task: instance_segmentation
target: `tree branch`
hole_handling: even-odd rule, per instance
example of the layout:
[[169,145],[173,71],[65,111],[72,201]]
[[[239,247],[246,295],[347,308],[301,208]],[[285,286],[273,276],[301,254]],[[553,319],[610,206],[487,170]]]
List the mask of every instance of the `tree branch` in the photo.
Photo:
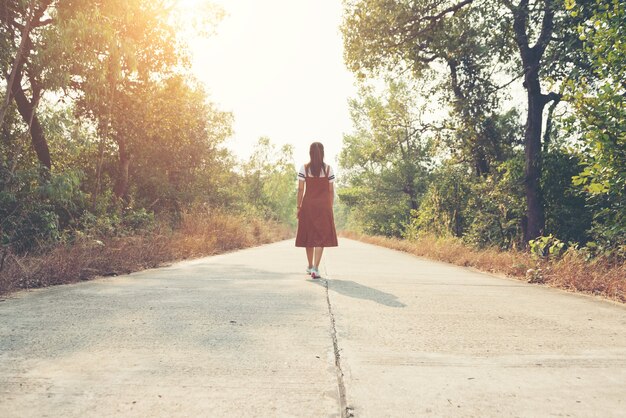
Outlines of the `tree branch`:
[[542,21],[542,26],[540,34],[536,44],[530,49],[535,50],[539,57],[542,55],[546,48],[549,42],[553,32],[554,22],[554,11],[551,5],[549,0],[544,0],[544,13]]
[[37,23],[32,26],[34,27],[41,27],[45,26],[54,22],[54,19],[50,18],[48,19],[46,19],[38,21]]
[[520,3],[512,8],[512,10],[514,17],[514,21],[513,26],[515,34],[515,39],[522,54],[522,58],[526,57],[528,53],[529,48],[528,41],[528,37],[526,29],[526,26],[528,18],[528,6],[529,0],[520,0]]
[[554,92],[550,92],[550,93],[542,95],[542,98],[544,105],[552,101],[553,101],[558,104],[560,101],[562,97],[562,95],[558,93]]
[[21,33],[21,37],[20,44],[13,63],[10,75],[7,80],[7,86],[5,100],[0,109],[0,125],[3,124],[6,112],[11,102],[14,83],[21,78],[21,73],[24,62],[25,50],[30,38],[30,32],[31,18],[27,17],[26,23]]
[[[411,32],[416,29],[417,31],[412,33],[406,38],[400,44],[412,41],[435,27],[439,20],[446,16],[447,14],[456,12],[462,8],[472,3],[475,0],[464,0],[459,3],[448,8],[434,15],[419,16],[418,12],[414,13],[417,19],[408,21],[408,26],[407,30]],[[431,22],[425,27],[419,29],[419,22],[427,21]]]
[[498,86],[494,86],[496,87],[491,91],[495,92],[503,89],[507,87],[516,81],[523,77],[524,74],[523,73],[516,76],[506,83],[502,85]]
[[560,100],[560,99],[555,99],[549,108],[546,120],[546,128],[543,139],[543,146],[544,154],[548,152],[551,139],[552,128],[553,122],[553,117],[554,111]]
[[475,0],[463,0],[463,1],[446,9],[439,13],[435,15],[423,16],[419,19],[421,20],[425,20],[436,21],[440,19],[446,15],[447,14],[455,12],[459,10],[465,6],[472,3]]

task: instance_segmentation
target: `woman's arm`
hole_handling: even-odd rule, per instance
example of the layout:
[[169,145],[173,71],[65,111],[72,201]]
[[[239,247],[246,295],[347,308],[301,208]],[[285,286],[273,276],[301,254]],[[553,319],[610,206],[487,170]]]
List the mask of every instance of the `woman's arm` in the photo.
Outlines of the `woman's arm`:
[[303,181],[298,181],[298,185],[297,202],[297,216],[299,216],[300,209],[302,204],[304,193],[305,182]]
[[331,183],[329,183],[329,188],[330,198],[331,208],[333,207],[334,201],[334,185],[331,181]]

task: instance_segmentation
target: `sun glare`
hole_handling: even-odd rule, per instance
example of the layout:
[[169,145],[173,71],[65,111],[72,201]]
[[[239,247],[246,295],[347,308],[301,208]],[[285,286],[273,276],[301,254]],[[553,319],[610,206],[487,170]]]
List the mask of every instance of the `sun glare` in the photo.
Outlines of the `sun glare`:
[[342,42],[338,27],[341,19],[341,0],[177,0],[176,12],[179,16],[180,35],[190,45],[194,73],[206,86],[212,100],[223,110],[234,112],[234,135],[226,144],[240,158],[246,158],[260,137],[267,136],[275,145],[292,144],[295,149],[295,158],[299,160],[308,154],[308,145],[315,140],[327,144],[327,155],[332,162],[341,147],[343,133],[350,129],[347,98],[354,94],[353,78],[343,65]]
[[216,2],[208,0],[177,0],[175,6],[177,10],[184,12],[188,14],[194,14],[198,12],[198,10],[206,8],[208,6],[214,6]]
[[215,1],[209,0],[176,0],[172,8],[172,13],[173,25],[177,28],[178,34],[188,40],[198,38],[205,38],[215,34],[216,25],[224,18],[224,7]]

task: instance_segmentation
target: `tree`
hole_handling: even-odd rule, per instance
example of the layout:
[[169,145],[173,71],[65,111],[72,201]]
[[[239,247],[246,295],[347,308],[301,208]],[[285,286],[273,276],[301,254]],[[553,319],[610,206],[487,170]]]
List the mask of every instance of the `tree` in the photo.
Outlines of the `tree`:
[[626,46],[625,38],[626,4],[618,1],[598,1],[590,5],[570,0],[565,3],[572,14],[591,16],[578,27],[580,37],[585,43],[584,51],[591,60],[591,74],[580,82],[569,84],[567,99],[573,106],[575,111],[575,119],[570,126],[572,132],[581,136],[583,144],[582,154],[584,170],[573,178],[574,185],[581,187],[590,196],[590,201],[596,209],[595,216],[595,224],[592,231],[596,238],[605,249],[621,253],[622,258],[626,253]]
[[[151,84],[140,93],[141,101],[135,105],[135,109],[141,109],[137,119],[133,118],[136,127],[132,127],[128,136],[129,152],[133,157],[133,164],[129,167],[127,184],[141,204],[154,206],[154,202],[158,201],[159,210],[178,210],[183,207],[200,201],[204,203],[211,201],[218,203],[217,199],[219,185],[225,181],[220,173],[229,173],[229,168],[223,162],[224,157],[223,152],[217,148],[232,132],[232,115],[217,109],[215,105],[207,100],[206,92],[196,83],[186,77],[176,75],[159,83]],[[113,122],[117,126],[121,126],[123,121]],[[132,107],[128,113],[134,116]]]
[[[351,115],[355,129],[354,133],[344,136],[344,145],[340,157],[340,166],[348,171],[348,183],[350,187],[341,191],[339,197],[345,203],[361,211],[365,211],[380,220],[373,223],[369,229],[376,232],[397,235],[401,233],[410,216],[410,211],[418,209],[421,196],[425,189],[429,166],[431,162],[432,126],[423,121],[423,111],[417,104],[407,83],[389,79],[384,93],[377,95],[371,88],[363,87],[360,92],[361,97],[350,101]],[[390,227],[390,219],[395,219],[394,226]]]
[[[575,48],[575,34],[570,26],[561,24],[568,16],[558,10],[558,3],[554,0],[521,0],[516,4],[506,0],[496,0],[481,2],[470,0],[435,2],[423,0],[409,2],[397,0],[354,0],[346,2],[345,11],[346,16],[342,30],[345,38],[346,60],[353,71],[363,73],[405,66],[419,77],[427,70],[443,64],[449,68],[452,89],[455,90],[455,75],[462,64],[470,80],[479,81],[482,77],[480,72],[472,74],[472,68],[489,69],[502,73],[507,72],[516,78],[523,74],[527,96],[526,125],[524,137],[525,159],[526,226],[524,235],[526,240],[534,238],[542,233],[545,221],[543,202],[539,180],[541,176],[541,139],[544,107],[549,103],[560,99],[559,93],[542,93],[541,79],[547,77],[546,70],[552,68],[547,64],[558,55],[560,60],[565,60],[567,54]],[[470,51],[471,60],[461,60]],[[554,53],[546,54],[550,44]],[[487,80],[483,85],[489,87],[493,82]],[[460,107],[468,105],[459,100]]]
[[[42,49],[41,34],[43,28],[52,24],[52,19],[46,16],[54,0],[32,0],[28,1],[6,0],[0,6],[0,33],[6,41],[2,43],[2,69],[7,85],[4,99],[0,109],[0,126],[4,123],[6,112],[13,99],[20,115],[28,127],[30,133],[32,145],[41,164],[49,169],[51,168],[51,158],[44,132],[36,112],[37,107],[45,87],[45,81],[40,68],[37,64],[37,54]],[[23,82],[27,83],[28,88],[24,87]]]
[[[70,2],[61,3],[58,8],[59,18],[65,23],[55,32],[51,32],[50,37],[59,41],[65,38],[72,39],[71,47],[58,52],[75,60],[69,72],[68,86],[78,92],[77,107],[79,114],[92,118],[98,125],[102,141],[101,148],[103,151],[105,142],[111,140],[118,146],[118,167],[114,191],[117,198],[127,198],[130,166],[135,150],[144,139],[146,99],[159,79],[169,78],[179,67],[184,68],[181,55],[176,49],[177,44],[174,29],[168,22],[168,11],[164,1],[128,0],[102,0],[92,8],[77,16]],[[102,153],[98,165],[95,197],[100,193],[100,178],[102,174]],[[86,32],[85,25],[90,28]]]
[[119,196],[124,195],[128,186],[124,174],[131,159],[126,136],[115,133],[129,128],[111,126],[114,112],[120,108],[120,102],[130,102],[129,96],[141,85],[152,82],[184,67],[183,51],[171,23],[172,0],[149,1],[145,0],[10,0],[3,3],[0,9],[0,29],[8,41],[2,44],[2,64],[7,81],[7,92],[0,114],[2,122],[7,107],[13,100],[29,129],[33,146],[41,163],[50,169],[52,161],[43,129],[35,111],[45,91],[57,92],[61,91],[77,100],[82,112],[98,120],[104,140],[114,139],[118,146],[120,173],[116,190]]
[[527,241],[542,235],[545,225],[545,216],[543,198],[540,182],[542,169],[542,147],[541,143],[543,122],[543,114],[545,106],[552,101],[560,101],[560,95],[554,92],[546,94],[542,92],[540,77],[545,52],[553,37],[556,2],[545,0],[538,2],[543,14],[536,43],[532,44],[531,38],[533,10],[530,6],[530,0],[520,0],[519,4],[505,3],[512,13],[514,38],[519,50],[524,76],[524,84],[527,94],[527,113],[524,139],[525,157],[525,176],[524,180],[527,206],[525,237]]

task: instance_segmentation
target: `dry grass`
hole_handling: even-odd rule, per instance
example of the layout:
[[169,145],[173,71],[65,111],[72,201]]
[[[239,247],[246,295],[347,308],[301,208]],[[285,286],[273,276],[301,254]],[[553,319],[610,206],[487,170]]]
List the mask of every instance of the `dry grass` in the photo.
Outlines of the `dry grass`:
[[616,265],[601,259],[586,261],[577,251],[569,251],[560,259],[552,261],[536,260],[530,253],[517,251],[502,251],[495,249],[478,250],[464,244],[461,240],[453,238],[439,238],[431,236],[425,236],[416,241],[411,241],[375,236],[370,236],[348,232],[342,232],[342,236],[424,257],[494,273],[504,274],[510,277],[537,283],[541,283],[571,291],[600,295],[615,301],[626,303],[626,262]]
[[163,226],[150,234],[98,241],[91,239],[85,239],[68,246],[60,246],[45,254],[36,256],[18,256],[10,254],[5,258],[4,266],[0,272],[0,295],[20,289],[35,288],[75,282],[101,276],[125,274],[147,268],[157,267],[173,261],[210,255],[285,239],[293,235],[289,228],[276,223],[218,212],[210,213],[192,213],[184,215],[179,229],[172,231]]

